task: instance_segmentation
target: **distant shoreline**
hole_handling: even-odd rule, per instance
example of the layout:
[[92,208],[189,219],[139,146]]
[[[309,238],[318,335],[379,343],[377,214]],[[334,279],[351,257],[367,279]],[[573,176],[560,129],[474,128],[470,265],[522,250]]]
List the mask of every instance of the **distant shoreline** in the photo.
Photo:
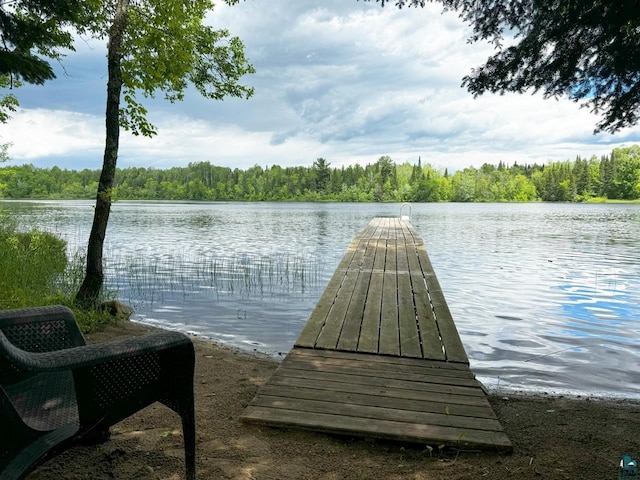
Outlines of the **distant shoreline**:
[[[318,158],[309,166],[257,165],[244,169],[219,166],[208,162],[198,162],[164,169],[137,167],[117,168],[113,188],[103,194],[115,201],[119,199],[142,200],[234,201],[359,202],[398,202],[431,203],[442,202],[525,203],[535,201],[560,202],[640,202],[640,144],[629,147],[613,149],[610,155],[529,165],[507,164],[501,161],[496,165],[485,163],[479,167],[469,167],[451,172],[424,162],[396,164],[389,156],[381,156],[375,163],[334,167],[325,158]],[[68,170],[57,167],[41,168],[30,165],[0,166],[0,198],[21,199],[92,199],[96,197],[101,169]]]

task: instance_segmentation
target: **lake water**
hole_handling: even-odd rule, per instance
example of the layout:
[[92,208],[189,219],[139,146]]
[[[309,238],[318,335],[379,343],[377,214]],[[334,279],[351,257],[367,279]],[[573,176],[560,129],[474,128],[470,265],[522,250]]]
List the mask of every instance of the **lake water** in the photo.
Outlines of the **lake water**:
[[[412,206],[412,224],[422,236],[476,375],[489,387],[504,390],[530,390],[570,394],[640,398],[640,206],[636,205],[537,204],[416,204]],[[108,288],[136,308],[134,321],[190,332],[247,349],[279,355],[288,353],[352,238],[375,216],[399,216],[399,204],[217,203],[153,203],[121,201],[114,205],[108,228],[105,255]],[[57,233],[68,241],[70,253],[85,247],[92,219],[93,202],[67,201],[33,201],[25,202],[0,202],[0,208],[21,219],[21,223]]]

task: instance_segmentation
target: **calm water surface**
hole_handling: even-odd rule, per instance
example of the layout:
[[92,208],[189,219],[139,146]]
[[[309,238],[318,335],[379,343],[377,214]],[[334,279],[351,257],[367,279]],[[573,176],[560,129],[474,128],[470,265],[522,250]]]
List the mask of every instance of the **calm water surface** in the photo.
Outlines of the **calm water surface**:
[[[417,204],[412,207],[412,224],[422,235],[470,359],[472,369],[487,386],[495,388],[640,398],[640,205],[505,204]],[[135,321],[191,332],[241,347],[277,355],[288,353],[352,238],[375,216],[398,216],[400,206],[387,204],[173,203],[118,202],[114,205],[107,234],[106,260],[108,288],[136,307]],[[29,225],[55,232],[68,240],[70,254],[85,246],[93,214],[92,202],[32,202],[0,202],[0,207]]]

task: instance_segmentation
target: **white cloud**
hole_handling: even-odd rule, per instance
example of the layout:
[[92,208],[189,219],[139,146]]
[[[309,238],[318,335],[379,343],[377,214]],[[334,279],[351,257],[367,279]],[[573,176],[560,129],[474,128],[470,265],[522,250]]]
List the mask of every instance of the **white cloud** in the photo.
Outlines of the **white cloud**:
[[86,152],[101,148],[104,144],[104,120],[97,117],[72,111],[37,109],[20,109],[4,127],[2,132],[3,138],[13,143],[9,153],[14,159],[30,161],[51,155],[56,156],[63,155],[73,152]]
[[[310,165],[318,157],[325,157],[335,166],[375,162],[380,155],[389,155],[397,162],[422,160],[450,170],[500,161],[530,163],[607,153],[615,146],[640,140],[640,128],[628,129],[615,136],[591,134],[598,118],[570,101],[543,100],[540,95],[488,95],[475,99],[460,86],[461,78],[493,52],[491,45],[465,43],[469,31],[452,12],[442,16],[438,5],[428,4],[425,9],[400,9],[352,0],[295,0],[253,0],[229,7],[221,3],[207,20],[214,26],[227,28],[242,39],[258,72],[243,82],[257,87],[255,96],[247,101],[232,99],[217,103],[202,99],[190,91],[183,103],[170,105],[159,100],[147,102],[151,119],[158,127],[159,136],[149,139],[122,134],[119,164],[165,167],[199,161],[244,168],[254,165]],[[64,77],[44,87],[29,87],[21,99],[26,108],[0,131],[4,141],[11,141],[14,160],[46,165],[67,162],[97,168],[101,165],[104,131],[102,115],[106,85],[104,51],[99,44],[82,50],[82,69],[72,62],[73,82]]]

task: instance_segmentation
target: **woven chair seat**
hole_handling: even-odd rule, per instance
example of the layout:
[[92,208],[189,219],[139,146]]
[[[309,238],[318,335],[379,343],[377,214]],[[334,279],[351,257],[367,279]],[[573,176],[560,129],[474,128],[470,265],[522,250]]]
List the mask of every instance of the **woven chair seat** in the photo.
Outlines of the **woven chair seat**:
[[47,431],[60,428],[66,425],[75,424],[79,426],[79,415],[72,373],[68,372],[53,372],[31,376],[22,381],[3,388],[14,407],[26,425],[34,430]]

